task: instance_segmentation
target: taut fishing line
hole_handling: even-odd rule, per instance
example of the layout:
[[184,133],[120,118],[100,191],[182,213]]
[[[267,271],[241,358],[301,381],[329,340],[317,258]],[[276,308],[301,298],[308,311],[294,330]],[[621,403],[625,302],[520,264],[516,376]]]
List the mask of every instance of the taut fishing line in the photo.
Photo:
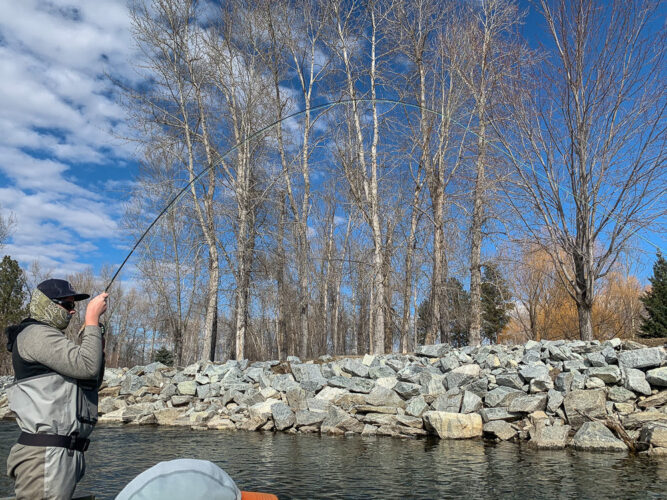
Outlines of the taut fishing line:
[[[397,99],[383,98],[359,98],[357,99],[348,99],[320,104],[291,114],[275,121],[246,137],[227,150],[223,155],[218,154],[219,160],[214,162],[200,172],[177,193],[150,224],[135,243],[112,277],[104,291],[107,292],[127,262],[150,231],[161,218],[186,192],[190,186],[200,179],[203,175],[221,164],[227,156],[249,141],[251,141],[282,122],[296,117],[310,111],[317,113],[343,104],[362,103],[381,103],[406,106],[405,107],[427,112],[442,117],[442,113],[417,104],[405,102]],[[488,144],[506,156],[515,163],[513,155],[494,143]],[[464,126],[455,119],[450,119],[453,123],[467,132],[479,137],[477,133],[468,126]],[[574,199],[579,198],[559,183],[558,188]],[[637,234],[642,239],[659,250],[658,246],[641,235]],[[549,180],[543,173],[533,172],[540,177]],[[524,168],[529,167],[523,162],[518,163]],[[616,220],[615,215],[610,217]],[[276,182],[280,176],[276,176]]]

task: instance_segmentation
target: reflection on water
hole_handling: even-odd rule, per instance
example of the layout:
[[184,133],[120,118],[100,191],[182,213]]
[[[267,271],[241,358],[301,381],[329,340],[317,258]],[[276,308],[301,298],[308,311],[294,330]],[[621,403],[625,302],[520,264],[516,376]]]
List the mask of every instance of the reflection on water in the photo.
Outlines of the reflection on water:
[[[246,432],[196,431],[180,428],[105,426],[95,430],[87,458],[87,475],[76,491],[93,493],[99,498],[112,498],[137,474],[160,461],[178,458],[195,458],[211,460],[227,471],[242,489],[273,492],[283,499],[371,499],[518,498],[667,498],[667,458],[628,457],[623,454],[598,454],[568,451],[536,451],[527,446],[511,443],[485,444],[481,441],[442,441],[435,439],[405,440],[385,438],[337,437]],[[0,452],[6,457],[18,434],[16,424],[0,421]],[[12,483],[4,475],[0,480],[0,496],[12,494]]]

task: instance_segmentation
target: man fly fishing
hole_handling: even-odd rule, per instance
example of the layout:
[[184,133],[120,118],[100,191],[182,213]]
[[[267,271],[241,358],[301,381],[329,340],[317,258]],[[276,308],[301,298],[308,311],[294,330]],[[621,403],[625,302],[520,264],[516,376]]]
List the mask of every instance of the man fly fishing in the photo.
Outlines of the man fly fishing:
[[88,299],[90,295],[76,292],[68,281],[57,279],[49,279],[39,284],[31,297],[30,316],[19,324],[7,328],[7,346],[12,355],[15,381],[7,390],[10,408],[16,414],[21,433],[17,443],[12,447],[7,462],[8,475],[15,481],[15,490],[17,499],[70,499],[85,470],[84,453],[89,443],[88,437],[97,421],[98,390],[104,372],[103,332],[99,322],[102,314],[106,311],[108,294],[103,293],[93,298],[87,306],[81,344],[77,345],[63,334],[75,312],[76,301]]

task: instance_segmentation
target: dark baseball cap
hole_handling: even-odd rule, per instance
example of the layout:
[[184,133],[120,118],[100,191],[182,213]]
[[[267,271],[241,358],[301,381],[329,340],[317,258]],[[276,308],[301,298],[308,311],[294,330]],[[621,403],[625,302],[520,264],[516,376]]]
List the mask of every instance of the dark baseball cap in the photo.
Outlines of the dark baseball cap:
[[73,297],[73,301],[79,301],[87,299],[91,296],[88,294],[77,293],[68,281],[59,279],[49,279],[40,283],[37,287],[40,291],[50,299],[59,299],[69,297]]

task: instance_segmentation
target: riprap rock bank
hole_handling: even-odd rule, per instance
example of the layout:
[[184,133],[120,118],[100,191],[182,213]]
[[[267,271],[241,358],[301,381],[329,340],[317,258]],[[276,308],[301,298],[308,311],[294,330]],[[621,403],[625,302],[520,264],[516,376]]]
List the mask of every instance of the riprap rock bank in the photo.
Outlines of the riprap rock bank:
[[[126,369],[108,369],[100,395],[100,422],[120,422],[130,424],[152,424],[217,429],[373,435],[412,437],[434,434],[444,439],[485,437],[500,440],[526,440],[540,448],[562,448],[568,446],[584,450],[639,450],[655,455],[667,455],[667,352],[664,347],[650,347],[614,339],[604,342],[531,341],[519,346],[489,345],[456,349],[446,344],[420,346],[415,354],[393,354],[334,359],[328,355],[307,363],[291,356],[287,361],[198,363],[179,370],[158,363]],[[0,414],[9,414],[4,395],[0,399]]]

